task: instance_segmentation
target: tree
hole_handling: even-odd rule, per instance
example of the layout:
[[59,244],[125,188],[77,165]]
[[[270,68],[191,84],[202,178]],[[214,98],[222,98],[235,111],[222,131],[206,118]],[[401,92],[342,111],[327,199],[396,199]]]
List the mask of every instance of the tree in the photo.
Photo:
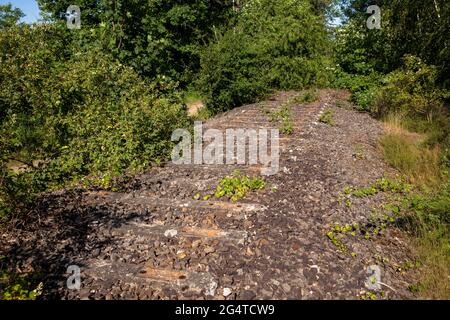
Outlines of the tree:
[[18,8],[13,8],[11,4],[7,4],[5,5],[0,5],[0,30],[14,26],[25,16],[23,12]]
[[66,8],[71,4],[80,5],[82,24],[92,27],[102,26],[109,29],[111,37],[108,50],[125,63],[131,66],[140,74],[152,79],[159,75],[165,75],[185,83],[189,82],[200,67],[200,50],[213,38],[214,32],[227,25],[234,13],[232,9],[233,1],[207,0],[99,0],[95,1],[83,0],[66,0],[62,1],[50,0],[38,0],[42,10],[51,13],[55,20],[59,18],[61,12],[65,12]]
[[81,11],[81,17],[83,25],[95,25],[100,23],[102,15],[106,12],[108,3],[112,1],[104,0],[37,0],[39,6],[42,12],[50,13],[52,18],[55,20],[61,19],[62,14],[66,13],[67,8],[71,5],[76,5],[80,7]]
[[[338,51],[338,58],[347,56],[348,60],[352,60],[348,54],[356,52],[363,52],[365,61],[378,71],[389,72],[401,67],[404,56],[410,54],[419,57],[426,63],[438,67],[441,82],[450,81],[450,35],[449,31],[450,19],[450,2],[446,0],[429,0],[425,1],[407,0],[345,0],[340,3],[349,21],[342,29],[347,38],[341,47],[344,54]],[[378,5],[381,9],[382,20],[381,24],[382,30],[368,30],[365,26],[368,16],[366,12],[368,5]]]

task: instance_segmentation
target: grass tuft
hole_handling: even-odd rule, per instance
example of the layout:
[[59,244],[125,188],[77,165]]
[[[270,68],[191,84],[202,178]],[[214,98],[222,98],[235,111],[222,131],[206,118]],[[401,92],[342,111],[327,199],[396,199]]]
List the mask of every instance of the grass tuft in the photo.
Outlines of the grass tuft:
[[410,183],[417,187],[418,191],[404,199],[401,211],[403,228],[413,235],[413,243],[422,266],[420,275],[420,279],[418,283],[410,285],[410,290],[422,298],[442,299],[450,299],[450,277],[449,273],[450,265],[450,239],[449,235],[450,215],[450,185],[448,177],[448,167],[442,160],[442,153],[441,148],[445,149],[444,145],[440,143],[429,146],[429,140],[433,133],[421,134],[408,131],[405,127],[409,123],[398,116],[389,116],[385,124],[386,133],[380,141],[381,150],[386,160],[401,172]]

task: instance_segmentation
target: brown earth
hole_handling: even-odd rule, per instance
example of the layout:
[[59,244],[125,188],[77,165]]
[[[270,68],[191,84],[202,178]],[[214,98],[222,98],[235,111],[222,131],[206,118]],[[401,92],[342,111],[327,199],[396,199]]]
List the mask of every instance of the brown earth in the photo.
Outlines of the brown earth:
[[[335,223],[366,223],[376,210],[388,199],[389,195],[381,193],[376,196],[354,199],[351,208],[337,201],[346,186],[365,187],[383,176],[396,174],[380,157],[376,142],[382,133],[381,124],[366,114],[346,108],[336,108],[336,102],[348,98],[343,91],[321,90],[319,101],[309,104],[293,104],[291,108],[295,132],[291,135],[281,135],[280,173],[265,178],[266,187],[237,202],[221,199],[193,200],[195,194],[212,194],[220,179],[239,168],[242,174],[259,175],[260,166],[232,165],[175,165],[170,163],[134,177],[123,185],[120,192],[81,189],[53,192],[42,197],[20,225],[3,232],[0,247],[19,272],[38,272],[43,276],[44,288],[43,298],[88,299],[358,299],[366,292],[367,266],[378,265],[381,269],[382,289],[376,294],[382,299],[403,299],[414,298],[407,288],[414,280],[414,271],[406,271],[399,267],[414,259],[405,234],[393,227],[367,239],[360,233],[342,239],[349,252],[341,252],[325,235]],[[209,120],[204,126],[223,130],[227,128],[276,128],[278,123],[270,122],[263,109],[277,110],[281,104],[299,93],[283,91],[264,102],[240,107]],[[82,285],[81,290],[67,290],[65,271],[70,264],[81,267]],[[330,106],[335,110],[333,126],[318,122],[321,113]]]

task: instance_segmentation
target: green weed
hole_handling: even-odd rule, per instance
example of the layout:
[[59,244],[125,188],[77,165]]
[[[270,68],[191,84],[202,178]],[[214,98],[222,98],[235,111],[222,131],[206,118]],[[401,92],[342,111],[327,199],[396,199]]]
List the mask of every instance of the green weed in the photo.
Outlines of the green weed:
[[265,181],[259,178],[251,178],[247,176],[242,176],[238,170],[233,173],[233,174],[222,179],[219,183],[214,194],[216,198],[220,198],[225,196],[229,198],[233,201],[236,201],[242,198],[244,198],[249,191],[263,189],[265,186]]

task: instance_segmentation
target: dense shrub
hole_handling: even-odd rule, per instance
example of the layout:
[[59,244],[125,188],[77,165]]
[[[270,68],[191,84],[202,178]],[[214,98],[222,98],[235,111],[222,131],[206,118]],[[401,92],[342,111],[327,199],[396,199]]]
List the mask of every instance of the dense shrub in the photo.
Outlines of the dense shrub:
[[373,72],[369,74],[350,74],[342,70],[339,65],[337,65],[331,77],[331,87],[349,89],[352,94],[350,99],[355,105],[356,110],[368,112],[372,112],[373,103],[375,99],[376,94],[383,82],[383,77],[380,73]]
[[200,88],[207,98],[207,106],[216,111],[225,110],[246,102],[254,101],[272,89],[296,89],[315,84],[321,84],[325,82],[325,61],[324,57],[326,40],[326,34],[323,23],[322,18],[313,14],[308,1],[295,0],[276,2],[266,0],[258,1],[247,1],[239,15],[236,26],[221,36],[206,49],[202,57],[202,67],[199,84]]
[[[378,0],[374,1],[356,0],[340,1],[348,18],[337,37],[337,46],[336,50],[338,61],[346,72],[359,72],[372,68],[376,71],[383,73],[389,73],[401,67],[402,63],[402,57],[408,54],[418,56],[427,64],[437,66],[439,84],[450,85],[449,73],[450,67],[450,39],[448,35],[448,28],[450,20],[450,2],[446,0],[423,1],[411,0]],[[369,30],[366,26],[366,21],[369,16],[366,12],[368,5],[377,5],[382,9],[381,30]]]
[[133,67],[138,74],[149,79],[164,75],[187,85],[199,70],[201,48],[210,41],[215,31],[227,26],[234,12],[232,8],[232,0],[216,1],[192,0],[188,1],[170,0],[95,0],[38,0],[43,10],[52,14],[53,19],[57,20],[61,12],[65,12],[68,6],[75,4],[80,6],[82,19],[82,29],[96,28],[102,26],[108,29],[111,35],[108,47],[110,53],[124,64]]
[[386,73],[390,71],[390,65],[385,61],[381,61],[380,58],[389,55],[392,49],[386,39],[387,37],[385,24],[381,30],[368,30],[365,21],[368,17],[364,15],[363,17],[351,20],[347,23],[337,28],[335,32],[334,50],[336,62],[344,72],[351,74],[365,75],[369,75],[375,72],[380,73]]

